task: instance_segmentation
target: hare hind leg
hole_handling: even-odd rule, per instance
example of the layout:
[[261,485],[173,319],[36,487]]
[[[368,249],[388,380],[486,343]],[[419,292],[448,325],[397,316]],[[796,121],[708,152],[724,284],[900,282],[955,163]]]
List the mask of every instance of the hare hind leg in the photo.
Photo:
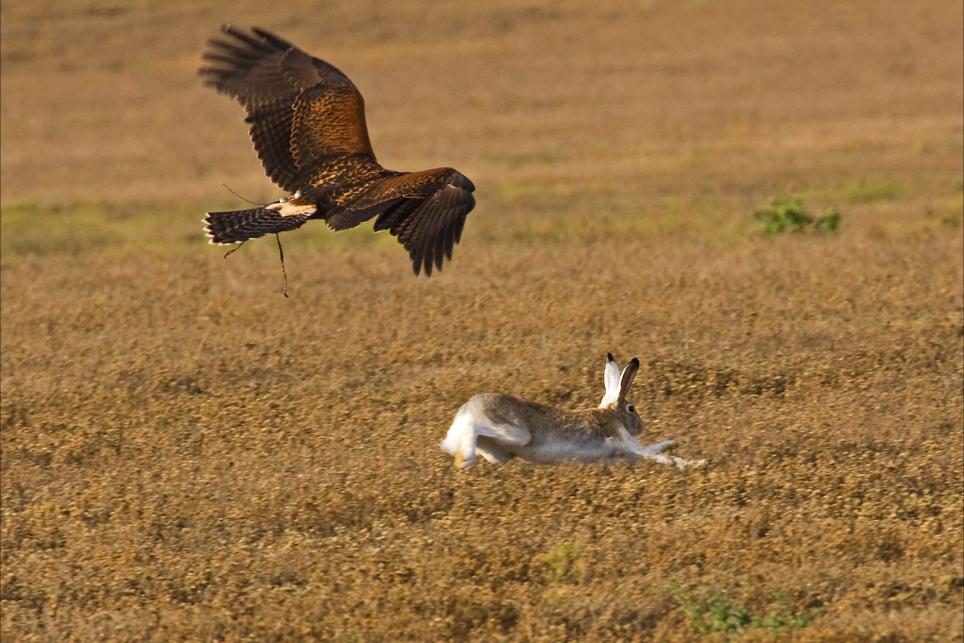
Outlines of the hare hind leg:
[[483,441],[489,447],[498,447],[503,451],[511,454],[512,448],[528,444],[531,438],[531,434],[527,429],[506,423],[494,422],[489,417],[479,417],[474,420],[474,427],[479,437],[480,445]]
[[513,447],[520,446],[528,443],[530,439],[530,434],[526,429],[507,424],[493,422],[487,417],[472,416],[472,425],[474,441],[472,459],[474,463],[475,452],[491,463],[501,465],[514,457]]
[[493,440],[484,436],[478,436],[476,444],[476,452],[492,464],[502,465],[515,456]]
[[477,452],[492,463],[502,464],[513,456],[512,447],[527,444],[530,439],[530,434],[526,429],[503,423],[492,422],[483,412],[473,410],[469,402],[463,406],[457,413],[445,437],[440,444],[442,449],[455,457],[455,467],[466,468],[475,464]]

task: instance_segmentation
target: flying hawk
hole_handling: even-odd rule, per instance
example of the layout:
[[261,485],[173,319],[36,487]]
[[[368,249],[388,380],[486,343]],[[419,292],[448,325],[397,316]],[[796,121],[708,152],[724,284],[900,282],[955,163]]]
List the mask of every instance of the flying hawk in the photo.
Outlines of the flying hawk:
[[205,229],[212,243],[233,244],[268,234],[296,229],[311,219],[323,219],[333,230],[345,230],[374,217],[374,231],[386,229],[408,250],[416,276],[423,270],[428,277],[434,268],[441,269],[444,257],[451,259],[453,247],[459,241],[467,215],[474,208],[473,183],[459,171],[446,167],[413,172],[386,170],[376,160],[367,132],[363,98],[353,83],[337,68],[308,54],[282,38],[257,27],[247,32],[223,25],[223,36],[210,39],[203,58],[207,63],[198,70],[206,85],[237,100],[246,110],[251,139],[268,177],[290,195],[265,207],[236,211],[206,213]]

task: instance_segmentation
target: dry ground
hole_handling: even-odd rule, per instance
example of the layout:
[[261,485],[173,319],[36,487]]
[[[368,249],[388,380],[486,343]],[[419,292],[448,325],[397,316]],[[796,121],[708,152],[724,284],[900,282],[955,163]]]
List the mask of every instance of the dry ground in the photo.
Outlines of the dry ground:
[[[964,579],[962,365],[962,8],[959,2],[690,2],[580,3],[283,3],[116,3],[43,0],[2,6],[2,491],[2,634],[4,640],[120,639],[537,640],[687,640],[695,637],[820,640],[961,640]],[[223,21],[271,27],[350,73],[366,97],[374,147],[385,165],[406,170],[452,164],[477,182],[479,203],[451,265],[431,280],[413,278],[404,252],[390,239],[363,230],[333,235],[319,223],[285,237],[292,297],[284,299],[273,241],[253,242],[226,261],[198,235],[201,211],[244,204],[221,188],[222,181],[252,199],[277,199],[248,144],[238,108],[200,86],[193,74],[204,39]],[[573,407],[599,400],[605,352],[643,359],[635,395],[654,439],[676,437],[680,456],[707,458],[704,469],[680,472],[654,465],[538,467],[519,462],[459,472],[436,446],[457,407],[474,392],[496,390]],[[762,238],[751,212],[791,190],[815,212],[833,206],[844,216],[838,233]]]

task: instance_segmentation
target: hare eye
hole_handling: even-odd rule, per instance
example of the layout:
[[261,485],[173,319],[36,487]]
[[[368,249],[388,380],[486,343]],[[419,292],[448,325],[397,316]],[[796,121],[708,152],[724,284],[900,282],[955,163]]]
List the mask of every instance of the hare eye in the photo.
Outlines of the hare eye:
[[631,414],[635,414],[637,412],[636,411],[635,407],[631,404],[627,404],[626,407],[626,411]]

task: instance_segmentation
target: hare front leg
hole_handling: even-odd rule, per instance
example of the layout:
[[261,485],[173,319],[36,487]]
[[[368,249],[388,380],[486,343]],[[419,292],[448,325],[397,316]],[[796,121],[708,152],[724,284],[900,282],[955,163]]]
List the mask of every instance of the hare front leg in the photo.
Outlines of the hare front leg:
[[646,459],[653,460],[660,463],[673,465],[682,470],[689,466],[705,464],[705,460],[693,461],[686,460],[678,457],[659,453],[651,453],[643,457]]
[[643,448],[647,455],[643,456],[644,459],[650,459],[665,464],[670,464],[675,465],[678,469],[683,469],[689,466],[700,466],[706,463],[704,459],[693,461],[662,453],[676,444],[675,440],[669,439],[645,446]]
[[671,439],[667,439],[650,445],[644,446],[645,450],[651,453],[656,454],[662,453],[668,449],[676,445],[676,441]]
[[637,441],[632,447],[626,455],[627,459],[631,461],[640,460],[649,460],[669,465],[674,465],[679,469],[683,469],[689,466],[705,464],[705,460],[691,461],[671,455],[667,455],[662,452],[674,445],[676,441],[670,440],[666,440],[647,446],[640,445]]

